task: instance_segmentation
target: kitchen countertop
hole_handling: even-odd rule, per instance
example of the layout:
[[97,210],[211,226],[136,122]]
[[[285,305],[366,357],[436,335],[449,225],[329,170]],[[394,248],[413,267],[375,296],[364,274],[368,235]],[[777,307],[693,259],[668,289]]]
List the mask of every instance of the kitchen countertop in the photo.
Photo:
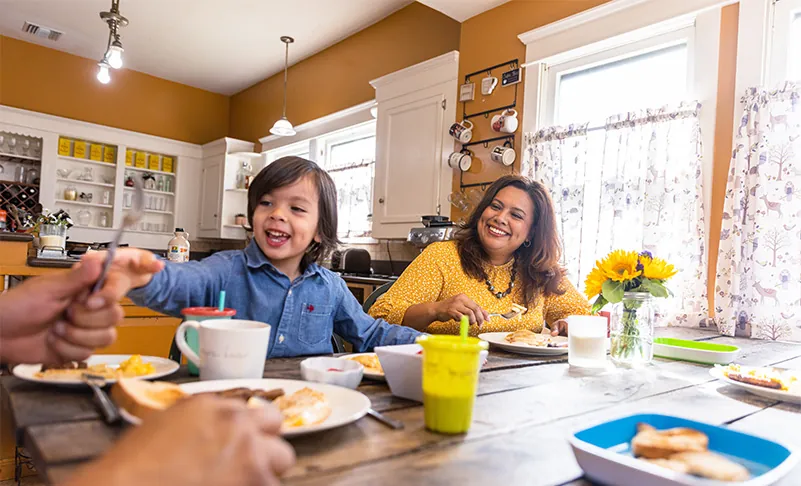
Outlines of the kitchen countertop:
[[33,236],[31,234],[23,233],[4,232],[0,232],[0,241],[5,241],[28,242],[33,240]]

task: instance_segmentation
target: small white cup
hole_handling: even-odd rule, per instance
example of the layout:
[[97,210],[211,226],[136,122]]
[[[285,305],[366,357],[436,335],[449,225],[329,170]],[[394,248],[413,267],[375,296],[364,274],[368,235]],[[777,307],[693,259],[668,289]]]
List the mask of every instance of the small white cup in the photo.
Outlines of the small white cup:
[[462,171],[466,171],[469,170],[472,164],[472,158],[469,153],[461,152],[452,152],[448,159],[448,164],[451,168],[458,169]]
[[568,324],[568,361],[570,365],[583,368],[606,368],[607,320],[602,316],[571,316],[567,318]]
[[493,161],[500,163],[505,166],[511,166],[514,162],[516,158],[516,154],[513,148],[501,145],[497,145],[491,150],[490,157]]
[[[258,379],[263,377],[265,361],[269,344],[271,326],[265,323],[248,320],[210,319],[203,321],[184,321],[176,330],[176,344],[183,354],[200,369],[200,380],[233,379]],[[199,335],[199,356],[191,349],[186,340],[186,330],[190,327],[196,329]]]

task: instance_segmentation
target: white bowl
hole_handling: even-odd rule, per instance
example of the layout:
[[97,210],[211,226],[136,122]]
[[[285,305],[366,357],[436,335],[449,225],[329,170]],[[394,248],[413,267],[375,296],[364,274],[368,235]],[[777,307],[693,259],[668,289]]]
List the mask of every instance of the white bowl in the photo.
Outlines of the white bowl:
[[[354,389],[358,387],[362,379],[364,368],[360,363],[354,361],[328,357],[316,357],[306,359],[301,362],[301,375],[303,380],[330,384]],[[334,369],[342,371],[330,371]]]
[[[399,397],[423,403],[422,376],[422,354],[418,353],[423,350],[419,344],[408,344],[404,345],[378,347],[374,349],[382,366],[388,384],[392,394]],[[486,362],[488,351],[483,349],[480,353],[481,367]]]

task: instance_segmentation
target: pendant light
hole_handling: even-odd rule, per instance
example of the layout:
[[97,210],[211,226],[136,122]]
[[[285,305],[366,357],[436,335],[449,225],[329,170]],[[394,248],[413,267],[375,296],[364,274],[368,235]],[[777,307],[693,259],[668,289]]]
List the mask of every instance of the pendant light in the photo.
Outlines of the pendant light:
[[118,30],[123,27],[128,25],[128,20],[119,13],[119,0],[113,0],[110,11],[100,12],[99,17],[108,24],[109,31],[109,35],[107,43],[107,48],[102,59],[98,64],[99,68],[97,75],[97,80],[104,84],[109,83],[111,79],[109,69],[120,69],[123,65],[122,55],[124,51]]
[[288,52],[289,44],[294,42],[294,38],[287,36],[282,36],[280,40],[286,44],[285,56],[284,89],[283,96],[283,117],[277,121],[270,130],[271,133],[277,136],[294,136],[296,132],[286,116],[287,84],[288,62]]

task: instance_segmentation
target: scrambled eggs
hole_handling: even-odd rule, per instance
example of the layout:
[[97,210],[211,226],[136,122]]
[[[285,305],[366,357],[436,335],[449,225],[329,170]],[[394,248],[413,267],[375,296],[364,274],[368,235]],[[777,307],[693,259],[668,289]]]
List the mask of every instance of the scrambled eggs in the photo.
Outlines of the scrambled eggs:
[[156,372],[153,363],[150,363],[143,362],[140,355],[133,355],[127,360],[121,362],[118,369],[120,374],[125,377],[132,377],[148,375]]

